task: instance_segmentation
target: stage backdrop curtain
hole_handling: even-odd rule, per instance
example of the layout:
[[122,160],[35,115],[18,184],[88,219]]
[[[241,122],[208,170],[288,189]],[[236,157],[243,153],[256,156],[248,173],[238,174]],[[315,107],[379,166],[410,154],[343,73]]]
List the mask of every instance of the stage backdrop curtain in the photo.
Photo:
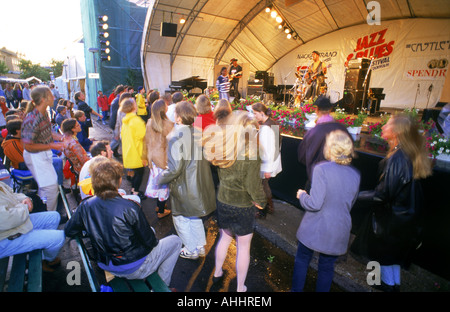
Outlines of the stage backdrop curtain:
[[328,66],[327,80],[328,88],[335,97],[342,98],[345,84],[346,61],[360,57],[374,57],[373,69],[369,87],[378,88],[384,88],[383,92],[386,96],[385,100],[381,101],[381,107],[410,108],[414,106],[418,108],[434,107],[440,100],[448,70],[448,60],[450,60],[450,19],[435,20],[431,19],[404,19],[406,20],[384,21],[379,25],[370,26],[366,24],[342,29],[309,42],[297,48],[278,61],[271,70],[274,74],[276,84],[294,84],[296,79],[294,74],[298,66],[304,72],[312,61],[312,51],[316,50],[320,52],[321,58]]

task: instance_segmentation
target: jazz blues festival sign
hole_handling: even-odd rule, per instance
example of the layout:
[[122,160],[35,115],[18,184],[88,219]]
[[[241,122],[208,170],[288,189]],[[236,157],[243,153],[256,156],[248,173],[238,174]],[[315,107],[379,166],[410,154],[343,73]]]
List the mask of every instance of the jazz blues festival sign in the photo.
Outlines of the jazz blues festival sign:
[[298,69],[305,71],[312,62],[312,51],[316,50],[320,52],[322,61],[328,66],[327,78],[328,90],[342,98],[345,84],[346,66],[350,60],[361,58],[373,59],[372,66],[372,72],[369,88],[383,88],[383,93],[387,95],[381,103],[381,107],[409,108],[414,105],[418,108],[434,107],[439,100],[448,70],[448,63],[450,59],[450,19],[405,19],[403,20],[383,21],[378,25],[372,25],[364,24],[342,29],[305,43],[279,61],[273,68],[277,84],[284,84],[279,78],[292,72],[288,77],[287,84],[294,84],[296,77],[292,74]]

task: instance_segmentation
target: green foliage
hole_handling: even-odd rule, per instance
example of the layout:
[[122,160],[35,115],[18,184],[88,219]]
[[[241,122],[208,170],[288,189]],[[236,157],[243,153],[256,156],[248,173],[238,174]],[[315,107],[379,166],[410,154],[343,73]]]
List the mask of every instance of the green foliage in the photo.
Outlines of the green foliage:
[[50,70],[42,67],[41,66],[40,64],[33,64],[30,60],[20,59],[19,62],[19,67],[22,72],[19,78],[28,78],[33,76],[42,80],[42,81],[46,81],[50,80]]
[[0,62],[0,75],[7,74],[9,72],[9,68],[7,66],[5,62],[1,61]]

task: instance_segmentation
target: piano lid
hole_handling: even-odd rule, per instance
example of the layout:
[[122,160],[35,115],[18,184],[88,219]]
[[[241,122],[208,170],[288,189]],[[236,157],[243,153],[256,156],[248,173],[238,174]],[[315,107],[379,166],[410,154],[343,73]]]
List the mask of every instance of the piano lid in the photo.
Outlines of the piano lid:
[[199,78],[199,76],[191,76],[191,77],[180,80],[178,81],[183,82],[190,82],[197,81],[199,82],[207,80],[205,79]]

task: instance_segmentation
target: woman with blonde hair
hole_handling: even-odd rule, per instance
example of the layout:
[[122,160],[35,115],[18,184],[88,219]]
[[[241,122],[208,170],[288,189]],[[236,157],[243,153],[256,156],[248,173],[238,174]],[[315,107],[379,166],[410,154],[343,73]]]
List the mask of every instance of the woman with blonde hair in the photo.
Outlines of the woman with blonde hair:
[[303,291],[308,268],[314,251],[319,253],[318,275],[316,285],[316,292],[326,292],[330,290],[334,272],[334,264],[338,256],[346,254],[352,225],[350,212],[357,197],[360,183],[360,174],[351,164],[353,153],[353,143],[348,134],[340,130],[335,130],[327,135],[324,150],[324,154],[326,161],[318,163],[313,170],[311,190],[309,195],[305,190],[299,189],[297,195],[301,205],[306,210],[296,235],[299,242],[294,264],[292,291],[297,292]]
[[229,246],[235,235],[237,243],[236,263],[237,285],[237,292],[243,292],[247,290],[245,283],[250,261],[250,247],[255,226],[255,216],[257,208],[262,209],[267,203],[260,176],[261,161],[258,155],[258,136],[256,122],[245,112],[237,112],[228,117],[225,127],[214,127],[215,134],[209,127],[204,135],[204,153],[206,157],[213,165],[217,166],[220,183],[217,198],[217,217],[220,234],[216,249],[215,260],[215,268],[213,276],[213,284],[217,286],[222,283],[225,275],[223,265],[227,255]]
[[145,164],[146,162],[150,170],[149,179],[148,179],[145,196],[157,199],[157,214],[158,218],[162,218],[170,214],[170,210],[166,209],[166,203],[169,196],[169,188],[167,184],[158,184],[157,181],[160,175],[167,166],[168,153],[167,149],[168,143],[166,136],[172,131],[174,125],[166,116],[167,107],[163,99],[154,102],[151,108],[151,118],[147,121],[143,152],[142,157]]
[[356,238],[352,246],[352,250],[362,246],[367,249],[361,249],[371,260],[378,261],[381,266],[381,284],[378,288],[384,291],[399,291],[401,267],[408,267],[414,252],[420,244],[423,222],[423,194],[420,180],[432,175],[431,161],[428,159],[425,147],[425,138],[419,133],[417,122],[407,115],[393,115],[382,129],[382,137],[389,143],[389,153],[381,163],[382,171],[376,190],[360,192],[359,200],[369,200],[370,209],[361,232],[356,234]]

